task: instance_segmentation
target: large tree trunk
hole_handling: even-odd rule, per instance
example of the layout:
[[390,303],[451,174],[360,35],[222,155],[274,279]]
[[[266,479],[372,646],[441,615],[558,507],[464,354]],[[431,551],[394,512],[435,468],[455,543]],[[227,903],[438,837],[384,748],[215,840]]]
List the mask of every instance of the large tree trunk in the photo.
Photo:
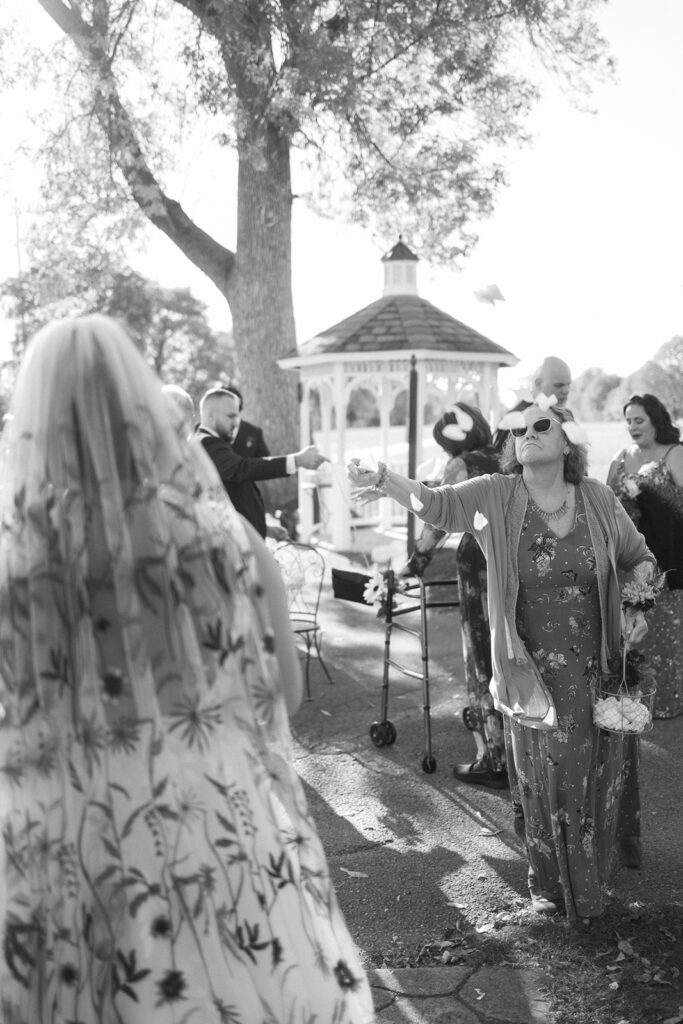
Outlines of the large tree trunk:
[[[261,126],[250,136],[244,136],[239,143],[237,238],[235,260],[230,277],[230,303],[240,378],[245,400],[244,417],[261,425],[273,455],[296,451],[301,445],[298,429],[297,376],[291,372],[282,371],[275,362],[278,357],[294,349],[296,342],[291,282],[291,182],[289,142],[274,126]],[[296,476],[285,481],[275,481],[264,488],[270,509],[292,503],[296,495]]]

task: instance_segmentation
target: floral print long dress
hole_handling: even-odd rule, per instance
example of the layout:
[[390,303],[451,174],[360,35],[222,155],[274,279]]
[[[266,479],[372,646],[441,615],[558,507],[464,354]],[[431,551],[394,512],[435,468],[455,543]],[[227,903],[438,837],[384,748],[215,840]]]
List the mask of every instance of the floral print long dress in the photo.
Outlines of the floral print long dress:
[[[58,509],[25,508],[17,493],[15,521],[4,532],[2,606],[0,610],[2,722],[0,726],[0,924],[4,938],[0,967],[0,1019],[3,1024],[341,1024],[356,1024],[373,1019],[370,989],[337,904],[323,850],[290,758],[287,716],[280,690],[273,632],[248,537],[235,511],[224,509],[221,522],[213,521],[198,490],[161,502],[154,488],[143,482],[125,512],[105,526],[126,531],[130,544],[115,566],[89,567],[90,587],[77,589],[78,602],[71,609],[63,602],[79,572],[76,560],[59,568]],[[49,560],[26,579],[16,559],[32,530],[36,551],[44,542]],[[71,510],[68,529],[77,530],[78,517]]]
[[577,488],[577,511],[573,531],[559,539],[529,502],[520,538],[518,561],[520,587],[517,610],[517,627],[553,698],[558,714],[558,728],[549,732],[527,728],[506,717],[505,726],[512,800],[519,821],[523,818],[529,863],[530,893],[564,901],[569,920],[597,916],[603,911],[603,888],[612,865],[626,762],[626,746],[622,737],[597,730],[592,723],[592,685],[599,671],[601,627],[595,560],[583,505]]
[[666,462],[666,455],[660,460],[642,466],[638,473],[628,474],[625,465],[625,451],[615,461],[608,481],[636,526],[644,536],[660,567],[666,574],[665,589],[660,592],[655,608],[647,615],[648,633],[637,651],[656,682],[654,717],[667,718],[683,714],[683,488],[677,487]]

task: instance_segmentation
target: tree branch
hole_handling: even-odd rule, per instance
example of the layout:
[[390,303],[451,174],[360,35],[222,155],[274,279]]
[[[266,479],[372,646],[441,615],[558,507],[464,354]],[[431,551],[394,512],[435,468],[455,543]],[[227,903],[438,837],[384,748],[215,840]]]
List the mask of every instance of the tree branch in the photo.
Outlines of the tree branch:
[[229,281],[235,258],[234,253],[219,243],[192,220],[179,203],[165,193],[148,164],[130,116],[121,99],[106,50],[106,40],[96,34],[91,26],[82,19],[78,10],[59,0],[36,0],[46,12],[72,41],[95,76],[94,92],[96,116],[106,136],[116,162],[127,183],[133,198],[144,215],[160,230],[203,272],[208,276],[227,298],[229,291]]

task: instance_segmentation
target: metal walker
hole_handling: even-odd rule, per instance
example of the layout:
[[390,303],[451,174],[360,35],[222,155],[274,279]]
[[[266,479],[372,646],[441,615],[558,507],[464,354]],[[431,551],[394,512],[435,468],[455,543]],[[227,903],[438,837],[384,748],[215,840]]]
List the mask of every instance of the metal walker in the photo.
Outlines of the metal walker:
[[[449,608],[459,606],[459,599],[439,600],[432,598],[429,592],[432,588],[457,586],[457,580],[425,580],[421,578],[397,588],[394,572],[390,570],[387,575],[386,617],[383,674],[381,693],[381,720],[373,722],[370,728],[370,738],[376,747],[390,746],[395,742],[397,735],[396,727],[388,718],[389,682],[389,671],[392,667],[406,676],[422,681],[422,687],[425,752],[422,762],[422,770],[428,774],[435,773],[437,763],[432,752],[428,634],[428,610],[435,608]],[[391,656],[391,638],[395,630],[410,634],[420,641],[421,673],[396,662]],[[400,617],[418,610],[420,614],[419,628],[400,621]]]

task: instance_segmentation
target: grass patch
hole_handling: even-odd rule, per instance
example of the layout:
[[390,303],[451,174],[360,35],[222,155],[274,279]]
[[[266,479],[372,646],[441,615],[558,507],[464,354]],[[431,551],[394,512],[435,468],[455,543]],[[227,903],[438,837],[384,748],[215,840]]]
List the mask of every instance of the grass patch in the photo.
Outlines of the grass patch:
[[540,917],[517,901],[474,928],[460,920],[439,939],[408,950],[395,935],[389,950],[371,954],[374,967],[465,966],[475,969],[485,965],[542,969],[546,978],[546,989],[552,1005],[550,1024],[683,1024],[683,904],[647,906],[614,902],[602,918],[594,920],[589,927],[569,925],[563,917]]

